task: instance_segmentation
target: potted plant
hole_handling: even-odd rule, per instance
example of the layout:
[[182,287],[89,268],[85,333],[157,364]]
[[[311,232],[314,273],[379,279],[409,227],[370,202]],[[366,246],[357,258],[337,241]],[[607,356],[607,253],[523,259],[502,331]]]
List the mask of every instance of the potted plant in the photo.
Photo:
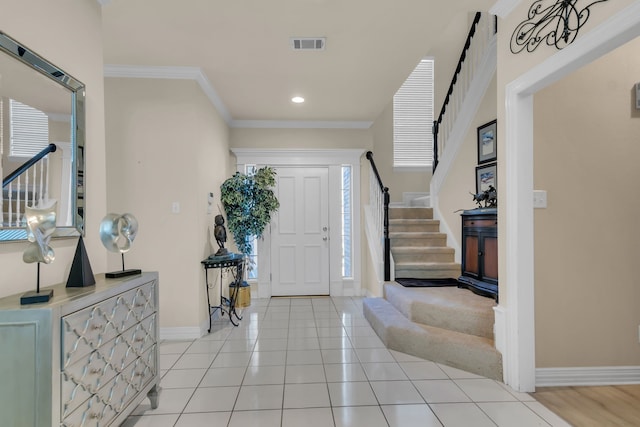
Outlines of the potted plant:
[[[272,189],[275,185],[276,172],[270,166],[265,166],[248,175],[237,172],[221,185],[221,199],[227,218],[227,226],[239,251],[245,256],[245,267],[243,271],[244,276],[250,255],[252,251],[252,242],[254,237],[261,238],[266,226],[270,223],[272,214],[279,208],[279,203]],[[248,286],[244,281],[242,286]]]

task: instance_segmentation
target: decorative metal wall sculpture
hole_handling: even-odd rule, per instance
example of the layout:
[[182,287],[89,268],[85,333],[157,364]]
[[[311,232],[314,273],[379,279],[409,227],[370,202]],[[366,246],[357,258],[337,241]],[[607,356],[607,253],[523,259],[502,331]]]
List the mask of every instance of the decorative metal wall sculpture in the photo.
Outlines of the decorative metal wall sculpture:
[[50,240],[56,228],[56,221],[57,201],[44,208],[25,207],[25,217],[27,229],[27,236],[29,243],[23,254],[23,261],[26,263],[37,263],[37,277],[36,292],[31,291],[25,294],[21,297],[21,304],[29,304],[45,302],[49,301],[53,294],[53,290],[40,291],[40,263],[50,264],[55,258],[55,252],[49,245]]
[[141,270],[135,269],[125,270],[124,257],[124,253],[130,250],[138,231],[138,221],[132,214],[126,213],[121,215],[112,213],[108,213],[102,220],[100,226],[100,237],[102,242],[106,249],[112,252],[121,253],[122,259],[122,271],[106,273],[106,278],[117,278],[141,273]]
[[515,54],[522,52],[526,48],[527,52],[532,52],[543,42],[550,46],[554,46],[558,49],[562,49],[572,43],[576,38],[580,29],[585,25],[590,16],[590,9],[594,4],[609,1],[605,0],[592,1],[580,9],[578,5],[579,0],[537,0],[531,6],[528,13],[528,18],[517,26],[511,38],[510,49]]

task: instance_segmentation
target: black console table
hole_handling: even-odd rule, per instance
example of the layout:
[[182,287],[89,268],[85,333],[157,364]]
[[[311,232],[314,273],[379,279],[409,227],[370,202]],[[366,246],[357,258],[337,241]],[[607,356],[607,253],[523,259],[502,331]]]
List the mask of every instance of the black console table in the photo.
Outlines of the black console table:
[[462,275],[457,279],[461,287],[465,287],[478,294],[493,298],[498,302],[498,247],[497,224],[497,208],[483,208],[463,211],[462,215]]
[[[200,262],[205,270],[205,282],[207,297],[207,302],[209,310],[209,334],[211,331],[211,317],[219,308],[221,315],[228,314],[230,322],[235,326],[239,326],[233,318],[234,316],[238,320],[242,320],[235,310],[235,305],[240,287],[239,285],[242,280],[243,262],[244,256],[240,254],[232,254],[221,256],[212,256]],[[212,307],[209,292],[212,287],[209,283],[208,276],[208,270],[214,268],[220,269],[220,304]],[[237,286],[231,286],[229,298],[222,296],[222,274],[225,269],[233,274],[233,283]]]

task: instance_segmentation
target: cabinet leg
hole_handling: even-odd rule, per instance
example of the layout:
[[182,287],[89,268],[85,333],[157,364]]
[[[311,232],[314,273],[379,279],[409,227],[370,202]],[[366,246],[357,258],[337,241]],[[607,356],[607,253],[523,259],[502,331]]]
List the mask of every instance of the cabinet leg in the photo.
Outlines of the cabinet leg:
[[159,402],[158,403],[159,393],[160,389],[157,384],[151,388],[147,394],[151,404],[151,409],[157,409]]

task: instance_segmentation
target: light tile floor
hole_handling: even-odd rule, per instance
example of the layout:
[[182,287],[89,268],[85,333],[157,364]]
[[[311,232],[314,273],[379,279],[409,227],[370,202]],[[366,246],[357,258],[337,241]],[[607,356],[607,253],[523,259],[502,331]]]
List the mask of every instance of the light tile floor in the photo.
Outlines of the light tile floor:
[[144,401],[121,426],[128,427],[264,426],[345,427],[411,426],[484,427],[570,426],[527,394],[515,392],[502,383],[385,348],[363,315],[361,298],[320,298],[273,298],[269,300],[254,299],[251,306],[243,311],[243,320],[234,328],[225,316],[215,321],[211,333],[195,341],[164,341],[160,343],[161,391],[158,409],[151,410],[148,400]]

